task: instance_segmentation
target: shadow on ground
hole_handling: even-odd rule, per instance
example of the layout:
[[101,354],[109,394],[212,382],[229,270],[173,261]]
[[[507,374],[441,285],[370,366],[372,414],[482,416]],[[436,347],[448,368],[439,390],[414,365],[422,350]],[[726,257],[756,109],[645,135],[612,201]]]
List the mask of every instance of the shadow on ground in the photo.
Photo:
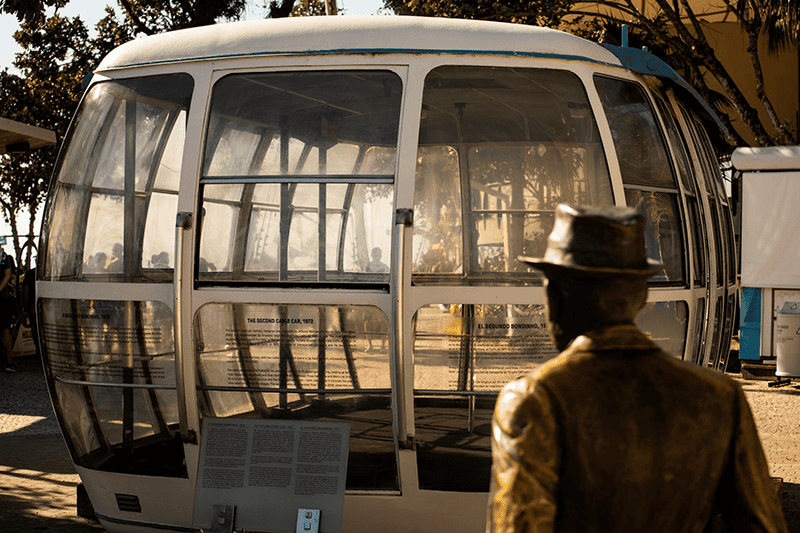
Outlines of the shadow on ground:
[[796,532],[800,531],[800,484],[788,483],[784,483],[782,489],[782,503],[788,527],[788,531],[792,532]]
[[[787,525],[787,530],[791,533],[800,532],[800,484],[788,483],[781,483],[780,492],[781,490],[781,501]],[[727,533],[739,530],[732,530],[726,527],[724,523],[718,518],[713,521],[713,527],[705,533]]]

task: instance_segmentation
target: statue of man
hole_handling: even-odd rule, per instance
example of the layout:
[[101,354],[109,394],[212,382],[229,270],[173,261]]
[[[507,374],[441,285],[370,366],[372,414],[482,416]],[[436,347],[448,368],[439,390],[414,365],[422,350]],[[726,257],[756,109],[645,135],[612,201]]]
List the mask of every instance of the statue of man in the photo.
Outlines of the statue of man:
[[721,514],[731,531],[786,532],[785,522],[746,398],[738,384],[724,375],[680,361],[662,351],[634,325],[634,318],[647,300],[647,279],[661,269],[646,257],[643,215],[631,208],[558,206],[544,258],[519,258],[544,272],[551,333],[560,355],[531,373],[505,386],[498,398],[493,419],[493,469],[487,528],[495,533],[522,532],[703,532],[715,515]]

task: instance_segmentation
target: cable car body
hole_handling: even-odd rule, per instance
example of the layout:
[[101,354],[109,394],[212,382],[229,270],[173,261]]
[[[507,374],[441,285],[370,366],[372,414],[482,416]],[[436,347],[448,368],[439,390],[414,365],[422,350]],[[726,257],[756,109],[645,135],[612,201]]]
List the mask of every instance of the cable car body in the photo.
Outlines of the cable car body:
[[[212,509],[196,509],[206,423],[217,420],[336,421],[350,427],[342,527],[344,531],[483,531],[491,465],[490,418],[501,385],[557,355],[547,332],[542,277],[515,258],[542,254],[557,203],[633,205],[645,211],[649,254],[667,267],[651,280],[649,298],[637,324],[674,357],[717,369],[725,365],[736,301],[736,268],[730,213],[711,139],[721,134],[712,111],[672,70],[645,51],[599,45],[555,30],[499,23],[399,17],[318,17],[225,24],[163,34],[129,42],[107,56],[92,77],[67,137],[54,176],[44,222],[37,285],[38,320],[45,369],[54,409],[97,518],[108,531],[197,531],[209,527]],[[271,530],[266,523],[245,526],[248,531]],[[254,504],[233,501],[239,514]]]

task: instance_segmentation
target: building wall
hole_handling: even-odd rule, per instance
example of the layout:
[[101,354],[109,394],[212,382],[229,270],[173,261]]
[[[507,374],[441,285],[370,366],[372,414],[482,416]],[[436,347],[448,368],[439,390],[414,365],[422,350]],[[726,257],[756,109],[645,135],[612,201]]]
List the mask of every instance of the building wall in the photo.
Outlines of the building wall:
[[[756,95],[755,73],[747,50],[747,39],[733,14],[718,0],[688,0],[696,16],[703,22],[707,39],[718,57],[754,108],[758,110],[768,132],[774,135],[774,129]],[[777,54],[770,54],[765,41],[762,37],[760,45],[760,57],[765,80],[765,90],[780,119],[789,124],[791,132],[800,145],[800,81],[797,76],[800,66],[797,46],[791,47]],[[653,17],[661,10],[655,0],[635,0],[635,6],[649,17]],[[749,145],[755,145],[755,140],[743,126],[732,108],[730,114],[734,127]],[[599,12],[625,19],[628,15],[597,4],[590,4],[582,7],[586,12],[594,9]],[[711,88],[722,92],[721,86],[709,74],[707,78]]]
[[[790,124],[790,130],[798,139],[798,114],[800,114],[800,78],[798,74],[798,47],[791,47],[778,54],[770,54],[765,41],[762,37],[760,45],[760,57],[765,80],[765,90],[780,119]],[[774,128],[770,127],[768,116],[759,103],[756,94],[755,74],[747,49],[747,40],[736,22],[706,22],[706,36],[718,57],[752,105],[758,110],[763,122],[767,127],[769,133],[774,134]],[[733,125],[750,145],[755,142],[742,126],[741,121],[732,113]],[[712,88],[722,90],[716,81],[708,77]]]

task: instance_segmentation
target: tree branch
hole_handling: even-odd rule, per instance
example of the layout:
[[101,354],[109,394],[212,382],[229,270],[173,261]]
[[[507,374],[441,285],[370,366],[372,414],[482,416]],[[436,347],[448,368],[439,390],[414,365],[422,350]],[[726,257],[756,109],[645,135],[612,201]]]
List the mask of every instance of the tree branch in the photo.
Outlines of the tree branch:
[[130,20],[131,20],[136,28],[142,33],[149,35],[153,35],[155,32],[151,29],[145,25],[135,12],[129,0],[119,0],[120,5],[122,6]]
[[771,122],[777,133],[778,138],[783,145],[791,145],[796,144],[796,140],[789,132],[785,123],[781,122],[769,98],[766,93],[763,72],[758,51],[759,47],[759,33],[752,32],[748,32],[748,44],[747,51],[750,56],[756,79],[756,94],[759,99]]

